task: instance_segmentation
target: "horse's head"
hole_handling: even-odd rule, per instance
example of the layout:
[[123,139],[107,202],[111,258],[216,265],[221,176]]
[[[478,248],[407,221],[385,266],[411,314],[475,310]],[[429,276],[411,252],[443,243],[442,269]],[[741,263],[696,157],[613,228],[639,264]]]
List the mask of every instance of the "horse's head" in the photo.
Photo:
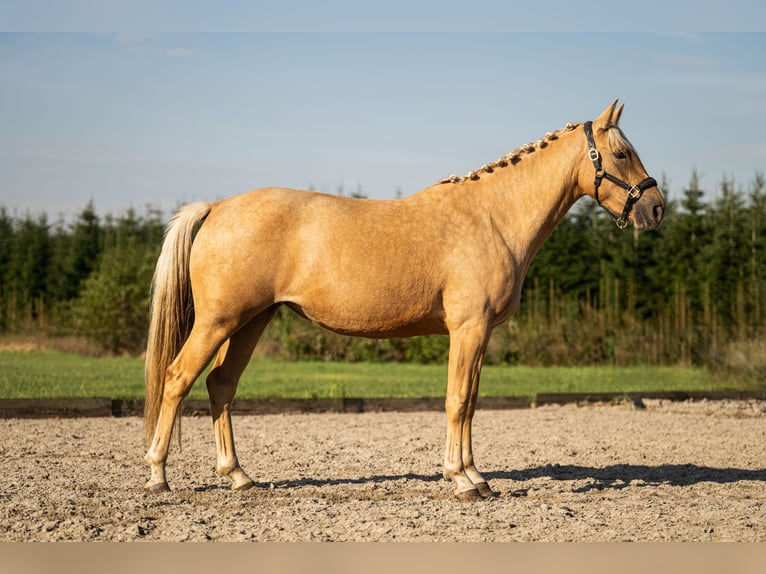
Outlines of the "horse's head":
[[637,153],[618,126],[619,119],[623,110],[624,104],[616,109],[617,99],[594,121],[585,123],[583,127],[585,134],[583,141],[585,151],[580,167],[578,182],[582,189],[615,217],[618,227],[624,228],[630,219],[638,230],[654,229],[661,224],[664,212],[664,200],[655,180],[648,175]]

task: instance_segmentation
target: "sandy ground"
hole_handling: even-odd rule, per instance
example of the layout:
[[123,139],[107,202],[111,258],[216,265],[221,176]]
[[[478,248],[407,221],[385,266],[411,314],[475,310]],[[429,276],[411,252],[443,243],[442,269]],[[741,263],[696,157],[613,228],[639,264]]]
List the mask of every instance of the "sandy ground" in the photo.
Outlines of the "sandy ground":
[[446,417],[439,413],[292,414],[236,417],[234,422],[240,460],[258,485],[247,492],[231,492],[226,480],[215,476],[212,425],[208,417],[185,417],[182,452],[172,449],[167,474],[173,492],[153,496],[141,490],[149,472],[143,465],[142,421],[138,418],[0,420],[0,541],[138,541],[632,541],[766,541],[766,402],[678,402],[646,401],[646,409],[638,410],[631,404],[612,406],[551,406],[517,411],[477,411],[474,442],[477,463],[500,496],[477,503],[461,503],[452,497],[453,486],[440,478]]

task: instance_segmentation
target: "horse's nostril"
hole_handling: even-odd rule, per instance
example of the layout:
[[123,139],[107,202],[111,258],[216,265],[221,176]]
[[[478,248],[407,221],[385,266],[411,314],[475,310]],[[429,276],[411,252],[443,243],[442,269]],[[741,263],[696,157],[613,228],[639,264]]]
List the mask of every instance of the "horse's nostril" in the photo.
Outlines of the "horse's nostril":
[[659,222],[663,219],[664,209],[662,205],[655,205],[653,209],[653,214],[656,221]]

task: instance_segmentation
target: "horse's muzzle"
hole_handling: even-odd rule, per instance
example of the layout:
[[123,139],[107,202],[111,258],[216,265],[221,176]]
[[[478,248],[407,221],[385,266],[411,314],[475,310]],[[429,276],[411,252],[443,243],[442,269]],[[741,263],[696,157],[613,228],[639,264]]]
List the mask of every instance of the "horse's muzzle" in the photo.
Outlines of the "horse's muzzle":
[[633,207],[633,216],[634,224],[637,229],[642,231],[656,229],[661,224],[664,217],[664,204],[660,203],[645,206],[640,202]]

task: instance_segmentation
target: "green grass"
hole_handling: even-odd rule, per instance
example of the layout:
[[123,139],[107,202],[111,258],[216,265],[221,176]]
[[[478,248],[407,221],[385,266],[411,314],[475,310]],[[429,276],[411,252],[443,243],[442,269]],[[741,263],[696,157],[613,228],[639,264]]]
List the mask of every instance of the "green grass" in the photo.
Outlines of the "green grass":
[[30,352],[0,352],[0,398],[59,398],[82,397],[135,398],[143,396],[143,361],[135,358],[93,358],[47,350]]
[[[441,397],[446,393],[447,365],[298,362],[286,363],[265,359],[259,359],[252,362],[244,374],[237,394],[237,398],[416,397]],[[738,390],[753,386],[732,379],[720,380],[704,369],[686,367],[518,367],[490,366],[483,369],[480,396],[533,396],[537,393],[584,392],[628,392]],[[0,398],[106,397],[116,399],[142,398],[144,394],[143,379],[143,360],[134,358],[92,358],[46,350],[20,353],[0,352]],[[203,399],[207,396],[202,376],[192,389],[190,398]]]

